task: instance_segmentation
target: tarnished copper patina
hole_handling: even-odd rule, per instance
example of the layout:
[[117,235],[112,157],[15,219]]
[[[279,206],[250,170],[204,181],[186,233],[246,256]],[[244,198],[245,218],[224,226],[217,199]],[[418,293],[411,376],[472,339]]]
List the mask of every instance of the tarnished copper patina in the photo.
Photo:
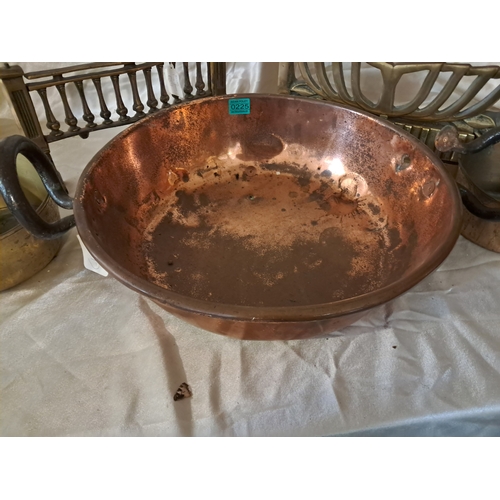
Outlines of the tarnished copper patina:
[[[371,308],[391,300],[419,282],[445,259],[459,235],[462,211],[456,186],[434,154],[405,131],[383,120],[344,106],[289,96],[246,95],[207,98],[158,112],[121,133],[94,157],[81,176],[74,202],[74,212],[80,237],[99,263],[122,283],[152,299],[172,313],[204,329],[238,338],[268,340],[316,337],[327,334],[355,321]],[[251,99],[250,114],[230,116],[227,102],[234,97]]]

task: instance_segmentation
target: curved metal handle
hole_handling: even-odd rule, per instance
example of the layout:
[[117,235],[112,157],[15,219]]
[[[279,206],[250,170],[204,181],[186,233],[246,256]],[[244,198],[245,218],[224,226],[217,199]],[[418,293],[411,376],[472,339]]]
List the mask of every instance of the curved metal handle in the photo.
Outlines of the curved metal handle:
[[485,220],[494,221],[500,221],[500,209],[487,207],[480,202],[478,198],[462,185],[457,183],[463,204],[468,211],[475,216]]
[[[452,125],[447,125],[440,130],[436,136],[435,142],[435,146],[438,151],[443,152],[453,151],[464,154],[479,152],[488,147],[500,142],[500,127],[492,129],[478,138],[468,143],[461,142],[459,138],[459,133],[456,127]],[[485,220],[494,221],[500,221],[500,209],[485,206],[478,198],[461,184],[457,183],[463,204],[468,211],[477,217]]]
[[16,165],[17,154],[22,154],[32,163],[52,199],[61,207],[67,209],[73,209],[73,201],[68,192],[52,162],[34,142],[24,136],[14,135],[0,141],[0,191],[8,208],[22,226],[35,236],[42,239],[56,239],[76,224],[73,215],[65,217],[54,223],[49,223],[43,220],[36,212],[27,199],[20,185]]
[[453,151],[459,153],[465,154],[478,152],[490,146],[500,142],[500,127],[495,128],[485,133],[478,138],[468,143],[460,142],[458,129],[452,125],[447,125],[438,132],[435,139],[435,146],[438,151],[443,152]]

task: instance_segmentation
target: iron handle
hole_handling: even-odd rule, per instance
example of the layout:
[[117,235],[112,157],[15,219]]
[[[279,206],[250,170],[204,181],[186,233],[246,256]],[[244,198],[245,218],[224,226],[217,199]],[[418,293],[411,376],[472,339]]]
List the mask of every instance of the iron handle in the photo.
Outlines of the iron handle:
[[[500,127],[492,129],[473,141],[466,143],[461,142],[459,138],[459,133],[456,127],[452,125],[447,125],[440,130],[436,136],[435,142],[435,146],[438,151],[443,152],[453,151],[463,154],[471,154],[479,152],[488,147],[500,142]],[[485,206],[474,194],[462,185],[457,183],[463,204],[468,211],[475,216],[482,219],[492,221],[500,221],[500,209]]]
[[492,221],[500,221],[500,208],[493,208],[487,207],[480,202],[478,198],[462,185],[457,183],[463,204],[468,211],[475,216],[485,220]]
[[435,146],[438,151],[443,152],[447,152],[451,151],[463,154],[479,152],[488,147],[500,142],[500,127],[495,128],[485,133],[478,138],[466,143],[460,142],[458,129],[452,125],[445,125],[437,134],[435,140]]
[[61,207],[67,209],[73,209],[73,201],[53,164],[47,155],[32,141],[24,136],[14,135],[0,141],[0,191],[8,208],[22,226],[37,238],[48,240],[55,239],[59,237],[75,225],[74,215],[67,216],[54,223],[49,223],[43,220],[36,212],[27,199],[21,187],[16,166],[16,160],[19,153],[25,156],[33,165],[52,199]]

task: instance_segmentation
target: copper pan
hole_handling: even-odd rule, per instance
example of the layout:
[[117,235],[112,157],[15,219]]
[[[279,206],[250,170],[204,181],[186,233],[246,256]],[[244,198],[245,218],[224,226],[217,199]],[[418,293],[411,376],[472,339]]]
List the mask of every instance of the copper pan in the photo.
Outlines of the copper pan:
[[[55,224],[41,224],[19,204],[19,193],[12,194],[12,177],[8,166],[20,151],[35,164],[62,207],[72,203],[49,161],[27,139],[9,138],[2,145],[2,188],[21,221],[44,238],[55,237],[75,223],[82,240],[99,264],[123,284],[153,300],[173,314],[204,329],[242,339],[281,340],[322,336],[348,325],[370,310],[400,295],[421,281],[447,257],[459,235],[462,211],[457,187],[439,160],[426,146],[389,122],[345,106],[296,97],[253,94],[205,98],[163,110],[127,128],[95,155],[80,177],[74,200],[74,215]],[[230,114],[234,98],[251,100],[249,114]]]

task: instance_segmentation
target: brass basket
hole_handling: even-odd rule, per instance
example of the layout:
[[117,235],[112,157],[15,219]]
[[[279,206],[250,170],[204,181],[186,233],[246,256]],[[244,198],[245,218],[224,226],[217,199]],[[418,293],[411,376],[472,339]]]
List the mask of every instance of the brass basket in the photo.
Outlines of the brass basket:
[[[500,124],[500,114],[486,111],[500,99],[500,66],[473,66],[469,64],[433,63],[393,63],[383,62],[361,63],[288,62],[280,63],[279,76],[279,92],[304,96],[348,104],[369,112],[385,117],[398,124],[417,137],[434,150],[435,135],[447,123],[453,122],[460,131],[460,139],[466,143],[484,132]],[[408,76],[418,72],[427,72],[419,87],[414,88],[414,95],[406,102],[398,105],[396,98],[399,86]],[[363,77],[364,73],[370,73],[380,81],[379,91],[363,88]],[[494,80],[496,86],[484,97],[477,99],[478,94]],[[440,156],[445,160],[454,160],[451,152]],[[461,94],[456,92],[458,85],[467,87]],[[441,85],[437,85],[438,79]]]

